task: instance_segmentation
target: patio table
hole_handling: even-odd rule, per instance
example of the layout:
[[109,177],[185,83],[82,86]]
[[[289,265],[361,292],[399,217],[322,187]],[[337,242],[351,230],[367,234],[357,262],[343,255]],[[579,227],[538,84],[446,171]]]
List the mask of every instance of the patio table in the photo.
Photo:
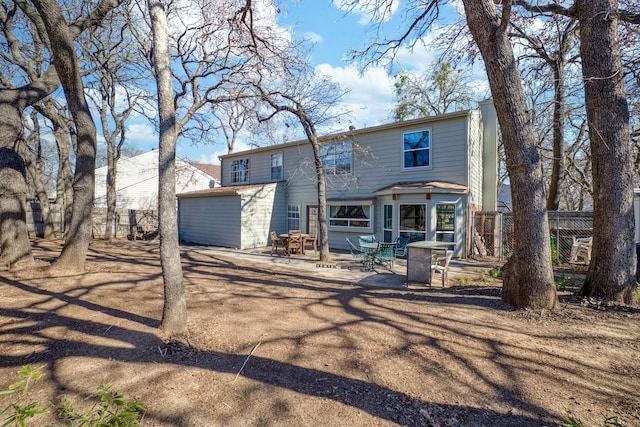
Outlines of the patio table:
[[407,244],[407,281],[412,282],[431,283],[432,252],[436,250],[446,250],[455,244],[451,242],[427,241],[418,241]]
[[[306,238],[309,237],[309,234],[302,233],[301,236],[301,254],[304,255],[305,253],[304,246]],[[289,234],[288,233],[284,233],[279,235],[280,239],[285,243],[289,236]]]

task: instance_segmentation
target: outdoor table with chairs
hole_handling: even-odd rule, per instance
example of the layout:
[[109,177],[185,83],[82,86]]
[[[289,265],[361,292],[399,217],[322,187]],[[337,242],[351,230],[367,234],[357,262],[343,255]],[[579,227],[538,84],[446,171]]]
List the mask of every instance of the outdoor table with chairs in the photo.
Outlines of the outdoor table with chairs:
[[396,256],[397,242],[377,242],[373,236],[358,236],[359,245],[357,246],[351,242],[349,238],[346,239],[350,248],[351,253],[356,260],[363,264],[363,270],[368,271],[374,269],[376,265],[387,265],[388,270],[392,269]]
[[281,234],[278,236],[282,242],[283,250],[283,255],[288,256],[295,254],[305,254],[305,239],[309,238],[309,234],[303,233],[299,230],[289,230],[288,233]]

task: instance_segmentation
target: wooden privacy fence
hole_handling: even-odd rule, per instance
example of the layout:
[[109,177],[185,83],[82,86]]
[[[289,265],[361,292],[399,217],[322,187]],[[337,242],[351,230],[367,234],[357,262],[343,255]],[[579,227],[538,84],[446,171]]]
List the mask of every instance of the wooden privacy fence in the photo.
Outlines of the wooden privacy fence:
[[[474,243],[471,256],[492,256],[506,259],[511,255],[514,246],[515,236],[513,212],[480,211],[474,213],[473,218],[472,230]],[[576,240],[592,237],[593,227],[593,213],[589,211],[549,211],[548,216],[553,260],[557,263],[567,263],[571,260],[572,248]]]

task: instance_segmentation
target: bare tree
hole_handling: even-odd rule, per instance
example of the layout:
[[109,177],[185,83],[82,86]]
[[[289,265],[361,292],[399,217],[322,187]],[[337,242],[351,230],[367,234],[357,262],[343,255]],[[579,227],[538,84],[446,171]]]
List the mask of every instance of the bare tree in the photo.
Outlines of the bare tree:
[[[97,139],[95,126],[85,97],[80,64],[75,52],[75,38],[80,34],[82,27],[67,23],[61,6],[53,0],[32,0],[39,14],[37,19],[41,21],[46,31],[54,65],[63,88],[69,109],[73,117],[77,133],[76,166],[74,177],[74,200],[70,227],[62,252],[52,267],[67,270],[83,270],[89,243],[92,236],[92,216],[95,185],[95,166]],[[106,0],[98,6],[97,23],[118,4],[117,0]]]
[[168,23],[163,1],[147,0],[153,37],[153,60],[157,89],[160,132],[159,165],[159,191],[158,191],[160,250],[164,287],[164,305],[160,328],[169,339],[188,342],[187,311],[180,257],[177,224],[177,214],[175,204],[175,185],[176,175],[175,156],[177,136],[178,136],[172,79]]
[[526,0],[513,2],[534,13],[557,13],[574,19],[579,23],[580,37],[580,50],[593,169],[594,229],[592,257],[587,277],[582,289],[584,295],[602,297],[616,301],[634,304],[638,302],[634,237],[633,184],[634,175],[629,123],[629,112],[624,83],[624,74],[618,34],[620,20],[636,24],[640,23],[640,13],[620,9],[617,0],[597,0],[589,2],[577,1],[567,7],[564,3],[532,4]]
[[[285,67],[286,73],[277,82],[275,87],[270,87],[268,82],[260,81],[255,85],[263,101],[273,108],[274,113],[261,120],[267,120],[275,114],[285,112],[293,115],[299,122],[312,148],[318,201],[318,217],[320,248],[319,260],[325,262],[330,261],[330,256],[328,240],[329,235],[328,228],[326,202],[326,180],[317,128],[318,125],[337,119],[334,108],[344,93],[338,84],[325,77],[310,73],[306,65],[293,61],[292,57],[288,57],[289,63]],[[293,66],[293,62],[297,63],[300,68]]]
[[[522,22],[511,20],[512,37],[523,41],[527,48],[531,49],[547,66],[551,71],[554,91],[553,100],[553,117],[551,125],[552,133],[551,173],[549,179],[546,206],[548,210],[558,210],[560,205],[561,189],[561,184],[566,172],[565,137],[567,99],[566,88],[566,69],[568,64],[575,59],[571,49],[575,46],[577,27],[577,22],[556,16],[546,22],[543,29],[531,34],[527,25],[529,19]],[[534,78],[540,78],[540,73],[533,73]],[[537,67],[530,68],[537,71]]]
[[402,70],[395,75],[395,84],[396,104],[394,110],[394,118],[399,121],[436,114],[442,114],[458,110],[469,108],[472,101],[464,70],[456,67],[450,62],[445,60],[439,62],[432,67],[431,71],[422,75],[415,75]]
[[117,164],[122,155],[122,148],[126,141],[126,125],[127,121],[146,96],[141,84],[144,78],[138,65],[144,59],[137,56],[138,51],[133,47],[134,41],[128,30],[130,23],[127,17],[129,11],[125,10],[117,17],[113,17],[101,28],[90,33],[84,49],[86,58],[90,60],[89,66],[95,70],[94,77],[87,86],[94,90],[89,92],[89,98],[94,104],[100,115],[101,128],[105,139],[107,168],[106,181],[106,201],[107,205],[105,239],[111,239],[113,235],[113,225],[116,213]]

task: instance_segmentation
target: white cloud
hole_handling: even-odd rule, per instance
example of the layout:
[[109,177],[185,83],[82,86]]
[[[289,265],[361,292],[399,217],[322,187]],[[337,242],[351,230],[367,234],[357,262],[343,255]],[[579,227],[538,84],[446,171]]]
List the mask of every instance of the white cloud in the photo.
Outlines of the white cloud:
[[324,40],[323,40],[322,36],[314,32],[306,32],[302,35],[304,39],[309,41],[315,45],[323,43]]
[[390,109],[394,101],[393,79],[389,77],[383,68],[369,68],[363,74],[359,73],[355,66],[339,67],[334,67],[328,64],[322,64],[316,67],[319,73],[329,76],[343,87],[349,91],[342,99],[342,104],[351,111],[352,123],[358,127],[369,126],[389,121]]
[[138,146],[144,146],[147,148],[157,148],[159,142],[159,138],[154,128],[147,123],[132,123],[127,126],[126,136],[129,143],[130,144]]

